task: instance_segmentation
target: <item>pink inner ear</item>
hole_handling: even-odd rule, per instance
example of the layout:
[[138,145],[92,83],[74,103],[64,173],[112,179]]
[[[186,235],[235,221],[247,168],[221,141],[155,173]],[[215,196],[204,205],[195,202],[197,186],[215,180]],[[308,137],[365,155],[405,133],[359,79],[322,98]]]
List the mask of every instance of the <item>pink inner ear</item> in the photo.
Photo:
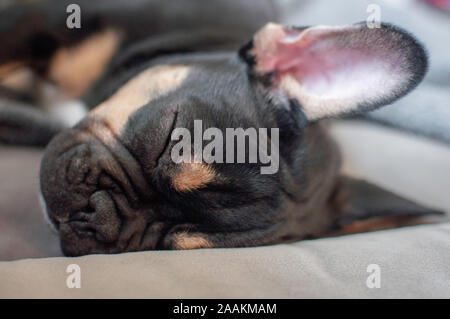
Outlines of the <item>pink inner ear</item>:
[[349,96],[357,93],[349,90],[358,88],[360,84],[381,84],[383,77],[388,70],[386,63],[377,57],[366,55],[364,49],[359,50],[333,47],[316,49],[315,47],[310,47],[303,49],[296,47],[290,47],[285,49],[276,62],[275,66],[278,71],[274,81],[277,82],[284,76],[288,74],[294,77],[310,94],[323,95],[330,97],[343,96],[347,92]]
[[385,93],[389,95],[389,91],[402,84],[405,78],[404,70],[405,58],[387,42],[383,43],[375,33],[373,37],[360,36],[361,31],[352,26],[343,28],[323,27],[310,28],[303,31],[286,28],[272,24],[265,28],[255,38],[255,45],[252,53],[256,56],[256,71],[263,73],[276,71],[274,82],[275,87],[286,74],[292,76],[309,94],[328,99],[342,99],[357,103],[362,102],[357,100],[374,98]]

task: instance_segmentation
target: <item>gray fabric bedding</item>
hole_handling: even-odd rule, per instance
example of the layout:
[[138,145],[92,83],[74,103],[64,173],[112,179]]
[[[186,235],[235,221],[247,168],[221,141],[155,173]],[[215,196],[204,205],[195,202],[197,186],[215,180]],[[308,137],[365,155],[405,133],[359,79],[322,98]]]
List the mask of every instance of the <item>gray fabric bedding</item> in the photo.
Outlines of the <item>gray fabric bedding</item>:
[[[448,243],[450,239],[450,223],[422,226],[295,243],[296,244],[251,248],[129,253],[117,255],[96,255],[77,258],[54,258],[32,259],[9,262],[0,262],[0,298],[239,298],[450,298],[449,264]],[[66,269],[69,264],[77,264],[81,270],[81,288],[66,288],[67,275]],[[371,273],[367,272],[367,267],[372,264],[379,265],[380,288],[368,288],[366,282]]]

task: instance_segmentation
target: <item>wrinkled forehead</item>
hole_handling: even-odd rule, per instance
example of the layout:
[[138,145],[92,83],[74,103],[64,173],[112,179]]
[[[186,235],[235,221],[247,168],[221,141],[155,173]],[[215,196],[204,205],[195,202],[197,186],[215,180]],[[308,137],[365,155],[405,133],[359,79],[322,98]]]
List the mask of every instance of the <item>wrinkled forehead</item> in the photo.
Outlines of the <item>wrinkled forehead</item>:
[[88,118],[100,119],[108,124],[113,133],[121,135],[124,131],[133,117],[164,116],[165,110],[179,108],[190,108],[190,113],[195,119],[205,116],[205,108],[209,108],[209,112],[221,112],[226,108],[228,113],[233,112],[234,109],[245,114],[245,108],[253,103],[252,92],[244,64],[233,54],[224,54],[207,58],[187,59],[160,64],[147,67],[129,80],[110,97],[95,108],[88,114]]

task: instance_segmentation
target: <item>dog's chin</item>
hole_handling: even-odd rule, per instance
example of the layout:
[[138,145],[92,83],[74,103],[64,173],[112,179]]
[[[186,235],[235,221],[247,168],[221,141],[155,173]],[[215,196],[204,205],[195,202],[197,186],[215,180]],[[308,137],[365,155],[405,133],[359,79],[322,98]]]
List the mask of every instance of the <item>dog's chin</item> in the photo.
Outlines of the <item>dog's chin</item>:
[[62,223],[59,228],[61,248],[64,255],[74,257],[83,255],[99,253],[106,252],[103,247],[101,247],[92,234],[85,233],[84,235],[79,233],[71,227],[70,222],[66,223]]
[[116,247],[112,244],[103,243],[96,238],[95,232],[81,230],[71,222],[70,222],[60,224],[59,230],[60,238],[60,242],[62,251],[65,256],[73,257],[92,254],[106,254],[119,253]]

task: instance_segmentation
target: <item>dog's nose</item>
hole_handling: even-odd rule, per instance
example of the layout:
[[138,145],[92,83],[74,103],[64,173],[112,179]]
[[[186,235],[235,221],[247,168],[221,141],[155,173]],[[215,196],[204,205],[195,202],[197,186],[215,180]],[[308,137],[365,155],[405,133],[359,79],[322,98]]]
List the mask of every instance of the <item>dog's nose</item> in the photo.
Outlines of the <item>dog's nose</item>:
[[121,221],[120,219],[114,203],[110,195],[105,191],[97,191],[89,198],[89,207],[90,211],[84,212],[79,212],[72,215],[68,223],[74,232],[79,236],[90,236],[94,235],[96,239],[100,241],[100,242],[109,243],[115,242],[118,238],[120,233]]

